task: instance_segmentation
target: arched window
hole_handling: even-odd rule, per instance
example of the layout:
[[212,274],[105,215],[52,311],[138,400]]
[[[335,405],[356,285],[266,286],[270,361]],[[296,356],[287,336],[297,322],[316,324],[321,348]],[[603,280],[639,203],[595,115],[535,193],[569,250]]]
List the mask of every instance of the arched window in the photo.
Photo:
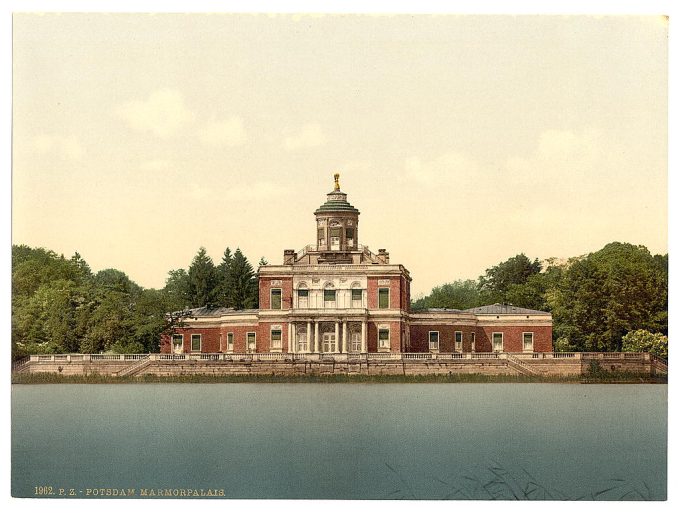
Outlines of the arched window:
[[336,291],[332,283],[326,283],[323,290],[324,298],[324,308],[336,308]]
[[301,282],[298,286],[297,297],[298,298],[297,307],[301,309],[305,309],[309,307],[309,292],[307,284],[305,282]]

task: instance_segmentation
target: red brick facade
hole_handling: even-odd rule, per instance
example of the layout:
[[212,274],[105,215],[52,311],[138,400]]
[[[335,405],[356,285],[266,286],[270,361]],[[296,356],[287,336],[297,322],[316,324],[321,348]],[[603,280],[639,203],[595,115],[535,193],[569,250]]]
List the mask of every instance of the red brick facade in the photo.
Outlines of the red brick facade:
[[[175,334],[184,336],[182,349],[173,349],[169,335],[161,340],[161,352],[245,353],[250,351],[291,353],[323,351],[321,341],[325,341],[327,350],[337,353],[358,352],[359,342],[356,338],[361,335],[361,353],[440,352],[493,352],[493,333],[502,334],[502,352],[552,352],[552,319],[550,314],[506,305],[486,306],[465,311],[433,309],[420,313],[410,313],[410,273],[402,265],[389,264],[389,253],[381,248],[376,255],[357,242],[359,211],[351,205],[339,187],[338,175],[333,192],[327,194],[327,201],[315,211],[314,244],[305,246],[302,251],[284,250],[283,265],[263,265],[259,270],[259,310],[235,311],[230,309],[201,307],[194,309]],[[380,289],[388,289],[387,304],[380,302]],[[531,334],[531,350],[524,347],[525,334]],[[192,349],[192,335],[200,335],[200,342]],[[254,334],[254,347],[248,348],[248,334]],[[430,347],[431,332],[437,333],[435,344]],[[274,345],[273,334],[279,335],[280,343]]]

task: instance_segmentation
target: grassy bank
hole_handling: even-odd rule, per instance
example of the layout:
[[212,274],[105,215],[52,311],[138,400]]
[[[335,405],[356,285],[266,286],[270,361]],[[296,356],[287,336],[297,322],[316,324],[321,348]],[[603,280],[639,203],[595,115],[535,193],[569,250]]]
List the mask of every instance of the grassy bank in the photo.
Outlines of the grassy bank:
[[89,384],[104,383],[108,384],[143,383],[637,383],[667,383],[667,377],[655,377],[626,373],[603,373],[596,375],[562,377],[558,376],[539,376],[463,374],[437,375],[297,375],[290,376],[272,375],[208,375],[202,374],[167,376],[146,375],[126,377],[117,377],[97,374],[81,375],[63,375],[56,373],[13,373],[12,384],[52,384],[56,383],[73,384]]

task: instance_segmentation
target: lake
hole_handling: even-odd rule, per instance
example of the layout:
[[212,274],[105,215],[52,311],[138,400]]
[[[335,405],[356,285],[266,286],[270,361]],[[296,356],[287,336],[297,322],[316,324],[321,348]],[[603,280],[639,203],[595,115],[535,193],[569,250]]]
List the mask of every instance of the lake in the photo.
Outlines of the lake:
[[135,488],[134,497],[165,491],[176,496],[183,490],[232,498],[429,499],[664,499],[666,492],[667,385],[496,384],[239,384],[72,384],[12,386],[12,495],[16,497],[59,496],[96,497]]

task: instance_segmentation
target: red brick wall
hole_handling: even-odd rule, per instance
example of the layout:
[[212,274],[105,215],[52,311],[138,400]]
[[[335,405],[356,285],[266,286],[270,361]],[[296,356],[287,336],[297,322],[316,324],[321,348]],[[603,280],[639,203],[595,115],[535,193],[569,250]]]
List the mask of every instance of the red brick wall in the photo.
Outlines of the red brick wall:
[[[292,277],[264,277],[259,279],[259,309],[271,309],[271,296],[270,292],[272,288],[277,289],[281,288],[282,294],[282,309],[286,310],[292,307],[293,288]],[[281,286],[272,286],[271,284],[273,280],[281,280]]]
[[271,329],[273,325],[281,326],[282,338],[281,352],[288,352],[288,323],[281,321],[279,322],[261,322],[259,325],[256,344],[257,352],[271,352]]
[[[394,309],[405,308],[402,298],[401,285],[401,277],[368,277],[367,284],[368,308],[371,309],[379,309],[379,289],[382,288],[389,287],[390,291],[390,303],[389,308]],[[378,285],[378,280],[384,280],[389,279],[389,285]]]
[[[184,353],[191,353],[191,334],[201,334],[201,353],[216,353],[220,352],[220,328],[198,328],[186,327],[175,329],[173,334],[182,334],[184,337],[183,343]],[[171,336],[164,336],[162,340],[161,353],[172,353],[171,342]]]
[[367,349],[369,353],[373,353],[378,352],[378,325],[389,325],[390,334],[390,351],[396,353],[400,352],[402,331],[401,322],[396,321],[380,323],[369,321],[367,324]]
[[552,337],[552,327],[548,326],[498,326],[500,325],[490,326],[479,326],[477,330],[476,352],[492,352],[492,333],[497,332],[503,333],[503,352],[523,352],[522,334],[525,332],[534,332],[534,352],[553,352]]
[[[471,333],[476,331],[475,326],[465,325],[451,325],[429,324],[425,325],[417,324],[412,324],[410,327],[410,352],[429,352],[429,331],[439,331],[439,352],[444,353],[453,353],[457,351],[471,352]],[[455,334],[456,330],[462,332],[463,338],[462,350],[455,350]]]

